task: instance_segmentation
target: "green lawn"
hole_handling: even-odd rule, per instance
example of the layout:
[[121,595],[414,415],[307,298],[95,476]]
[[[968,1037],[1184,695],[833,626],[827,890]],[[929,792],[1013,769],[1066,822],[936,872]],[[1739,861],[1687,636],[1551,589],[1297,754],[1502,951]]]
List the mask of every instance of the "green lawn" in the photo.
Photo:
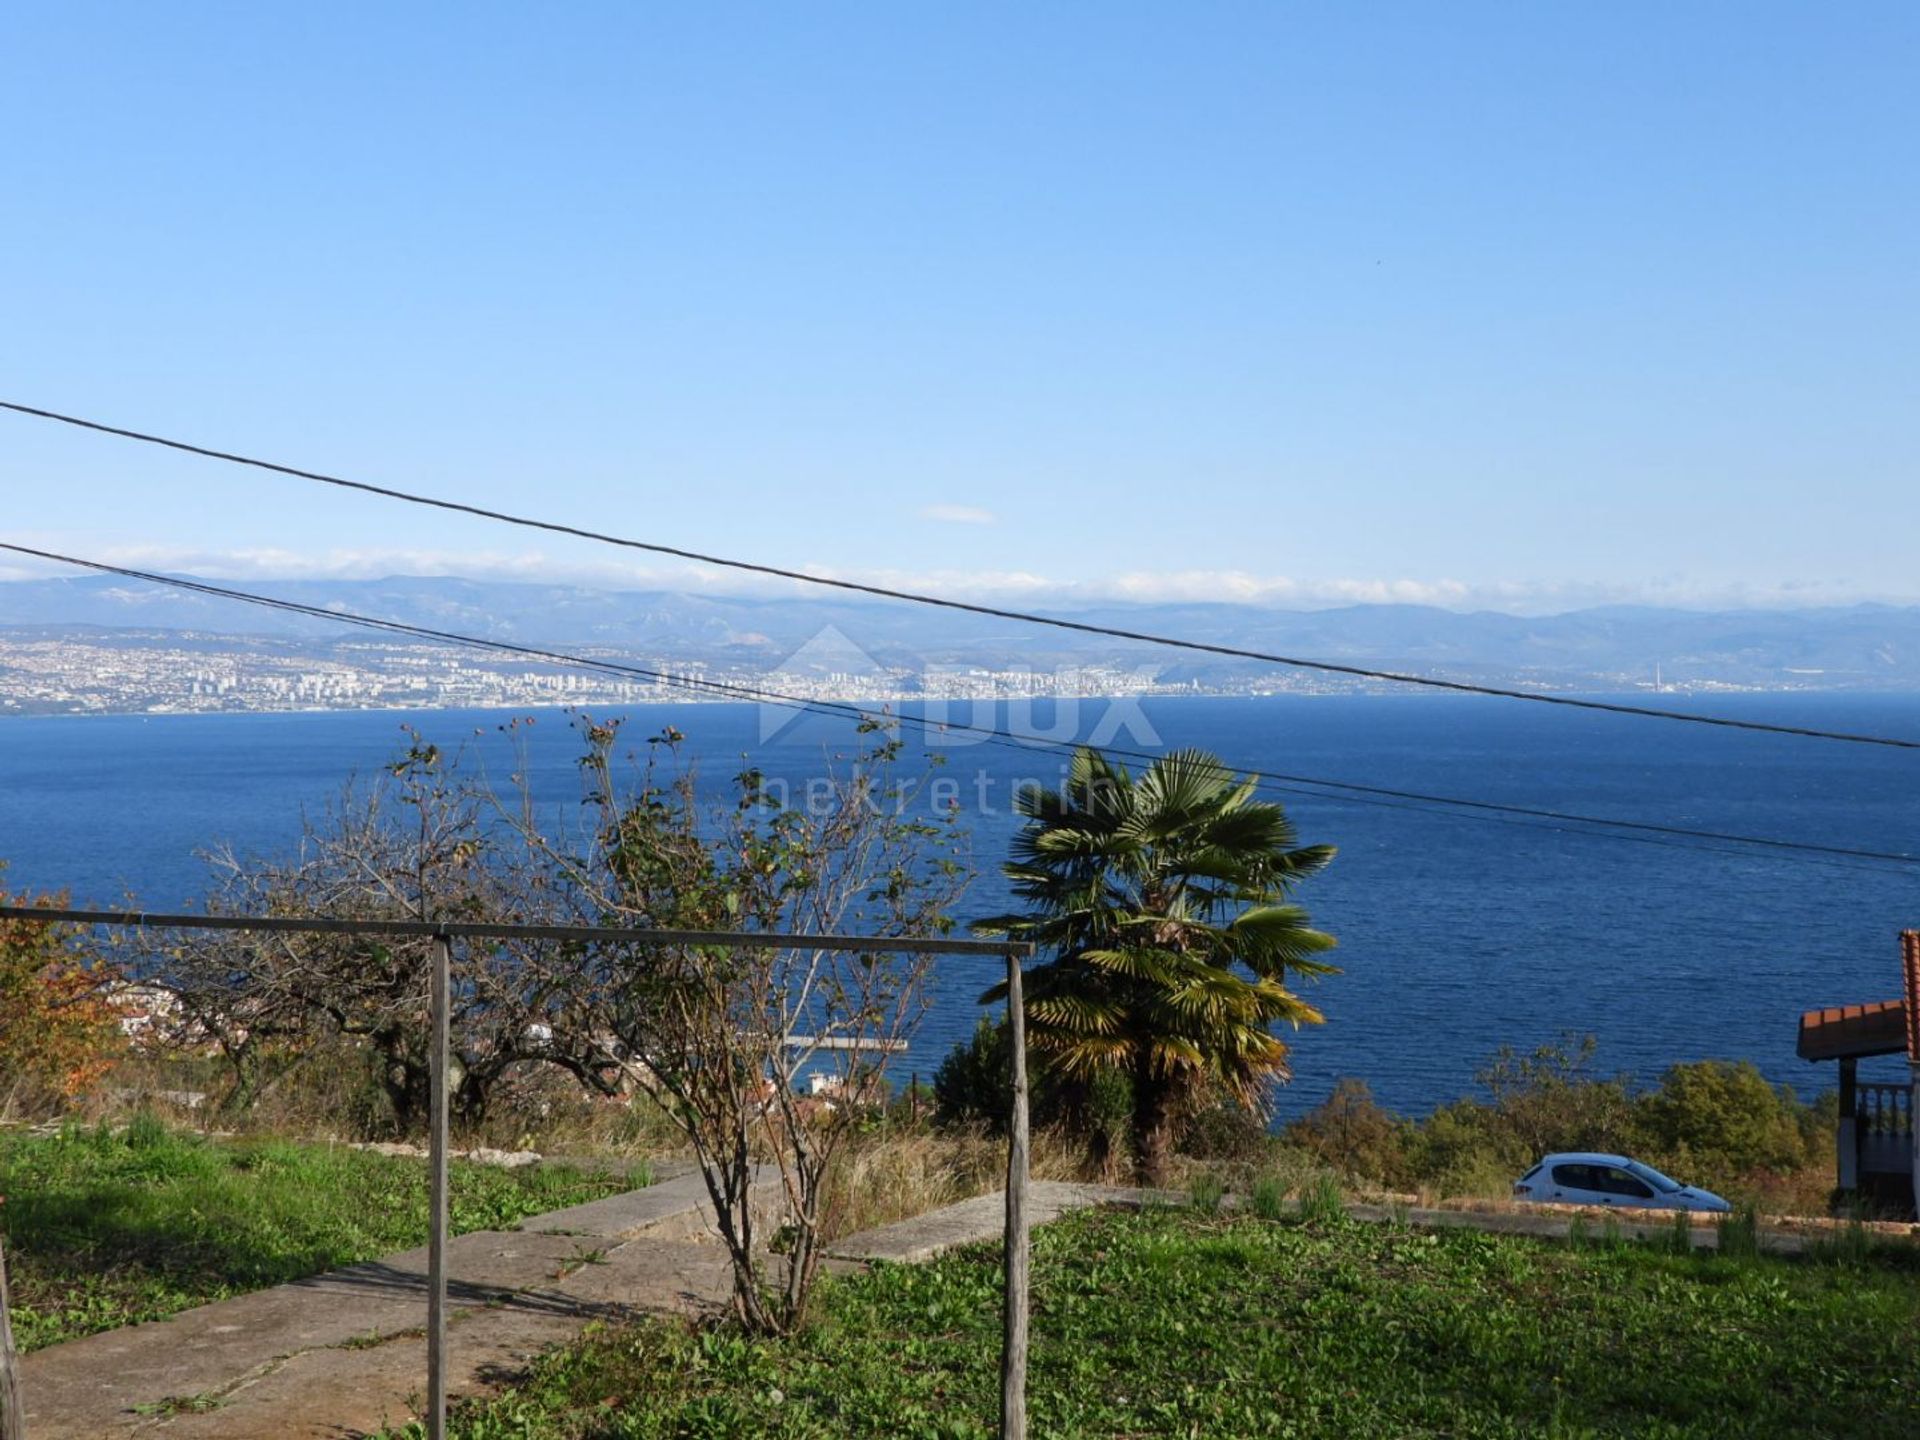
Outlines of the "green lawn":
[[[167,1315],[202,1303],[423,1244],[427,1235],[425,1162],[318,1144],[277,1141],[215,1143],[139,1120],[121,1132],[72,1128],[56,1136],[0,1135],[0,1225],[4,1225],[16,1341],[24,1350]],[[451,1214],[455,1231],[504,1227],[530,1215],[641,1184],[549,1165],[514,1171],[457,1163],[451,1169]]]
[[[1616,1244],[1561,1245],[1465,1232],[1434,1234],[1351,1223],[1210,1219],[1186,1212],[1080,1214],[1037,1231],[1035,1329],[1030,1398],[1034,1436],[1606,1436],[1920,1436],[1920,1280],[1909,1257],[1844,1263],[1684,1256]],[[988,1435],[997,1416],[998,1254],[978,1248],[923,1267],[891,1267],[830,1285],[817,1327],[787,1343],[753,1344],[730,1332],[659,1322],[599,1333],[549,1357],[522,1389],[460,1415],[454,1432],[466,1440],[604,1437],[967,1437]]]

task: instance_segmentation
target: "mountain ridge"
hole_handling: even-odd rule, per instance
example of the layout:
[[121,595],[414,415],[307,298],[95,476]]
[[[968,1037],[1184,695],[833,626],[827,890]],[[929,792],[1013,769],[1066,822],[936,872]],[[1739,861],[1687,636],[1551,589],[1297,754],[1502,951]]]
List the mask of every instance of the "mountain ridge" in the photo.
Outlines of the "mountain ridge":
[[[1061,618],[1338,663],[1535,676],[1546,683],[1646,683],[1658,672],[1665,681],[1753,686],[1871,685],[1920,689],[1920,607],[1860,602],[1800,609],[1688,609],[1612,604],[1541,615],[1449,610],[1432,605],[1354,604],[1302,611],[1224,601],[1110,602],[1056,608]],[[575,585],[399,575],[372,580],[247,581],[260,594],[439,629],[534,646],[611,648],[673,659],[772,669],[829,626],[882,664],[1017,669],[1086,664],[1152,665],[1197,681],[1261,664],[1072,631],[1024,626],[993,617],[866,598],[706,595],[664,590],[608,590]],[[201,637],[268,637],[324,643],[357,633],[352,628],[116,576],[0,581],[0,627],[189,632]]]

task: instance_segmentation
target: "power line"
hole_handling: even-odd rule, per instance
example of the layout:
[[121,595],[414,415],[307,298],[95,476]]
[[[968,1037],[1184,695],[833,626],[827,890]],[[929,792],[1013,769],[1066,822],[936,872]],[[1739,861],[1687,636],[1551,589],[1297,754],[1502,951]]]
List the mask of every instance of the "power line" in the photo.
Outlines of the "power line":
[[[1779,860],[1891,876],[1907,876],[1908,872],[1893,865],[1814,854],[1733,848],[1731,836],[1727,844],[1697,843],[1682,839],[1585,827],[1620,823],[1608,820],[1587,819],[1575,824],[1526,819],[1523,815],[1487,814],[1441,808],[1446,802],[1440,796],[1427,804],[1368,798],[1364,795],[1333,793],[1262,781],[1262,789],[1337,805],[1375,807],[1487,823],[1514,825],[1575,837],[1624,842],[1748,859]],[[1740,837],[1740,844],[1750,843],[1749,837]]]
[[[712,693],[865,723],[909,724],[926,733],[960,732],[978,735],[986,742],[1022,749],[1074,750],[1085,747],[1114,758],[1150,763],[1158,757],[1148,752],[1112,746],[1081,746],[1075,742],[862,707],[852,703],[810,699],[760,687],[669,673],[620,662],[367,616],[0,541],[0,550],[316,619],[622,676],[633,676],[695,693]],[[1550,822],[1542,827],[1615,839],[1715,842],[1798,856],[1907,865],[1920,864],[1920,855],[1755,836],[1456,797],[1237,766],[1229,768],[1254,777],[1267,788],[1324,800],[1434,811],[1437,806],[1458,817]],[[1330,795],[1302,788],[1310,786],[1339,793]]]
[[100,433],[341,488],[517,526],[789,581],[1034,625],[1176,649],[1384,682],[1629,716],[1848,743],[1920,750],[1920,740],[1826,730],[1514,689],[1300,657],[1126,629],[815,574],[621,536],[314,471],[103,423],[1,399],[0,409]]

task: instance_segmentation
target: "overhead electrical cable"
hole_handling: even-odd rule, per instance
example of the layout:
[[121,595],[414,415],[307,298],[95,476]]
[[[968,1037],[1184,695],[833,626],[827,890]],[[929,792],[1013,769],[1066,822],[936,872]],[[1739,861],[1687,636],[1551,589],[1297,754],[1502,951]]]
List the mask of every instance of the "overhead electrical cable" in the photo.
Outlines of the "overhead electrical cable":
[[[1150,763],[1159,757],[1150,752],[1112,746],[1081,746],[1078,742],[865,707],[848,702],[813,699],[755,686],[667,672],[621,662],[368,616],[0,541],[0,550],[314,619],[626,677],[634,677],[694,693],[716,694],[864,723],[907,724],[923,732],[974,734],[986,742],[1027,750],[1070,751],[1084,747],[1116,759]],[[1229,768],[1259,780],[1264,788],[1320,799],[1455,814],[1463,818],[1504,818],[1549,823],[1541,828],[1620,839],[1658,837],[1752,847],[1758,851],[1898,865],[1920,865],[1920,854],[1789,840],[1424,793],[1404,789],[1320,778],[1230,764]]]
[[324,473],[208,447],[1,399],[0,409],[155,446],[372,495],[517,526],[789,581],[1090,635],[1381,682],[1629,716],[1837,742],[1920,750],[1920,739],[1881,736],[1751,720],[1504,687],[1281,654],[1128,629],[834,577],[651,542]]

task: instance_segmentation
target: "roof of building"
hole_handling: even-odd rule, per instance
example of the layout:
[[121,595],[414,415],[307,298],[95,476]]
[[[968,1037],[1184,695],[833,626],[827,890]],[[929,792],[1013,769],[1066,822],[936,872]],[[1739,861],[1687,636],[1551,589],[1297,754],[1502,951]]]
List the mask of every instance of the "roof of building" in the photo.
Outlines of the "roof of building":
[[[1911,1013],[1916,1007],[1898,999],[1812,1010],[1802,1013],[1796,1053],[1805,1060],[1818,1061],[1899,1053],[1915,1048]],[[1908,982],[1910,992],[1919,977],[1911,966],[1920,965],[1920,942],[1908,949],[1914,957],[1909,967]]]

